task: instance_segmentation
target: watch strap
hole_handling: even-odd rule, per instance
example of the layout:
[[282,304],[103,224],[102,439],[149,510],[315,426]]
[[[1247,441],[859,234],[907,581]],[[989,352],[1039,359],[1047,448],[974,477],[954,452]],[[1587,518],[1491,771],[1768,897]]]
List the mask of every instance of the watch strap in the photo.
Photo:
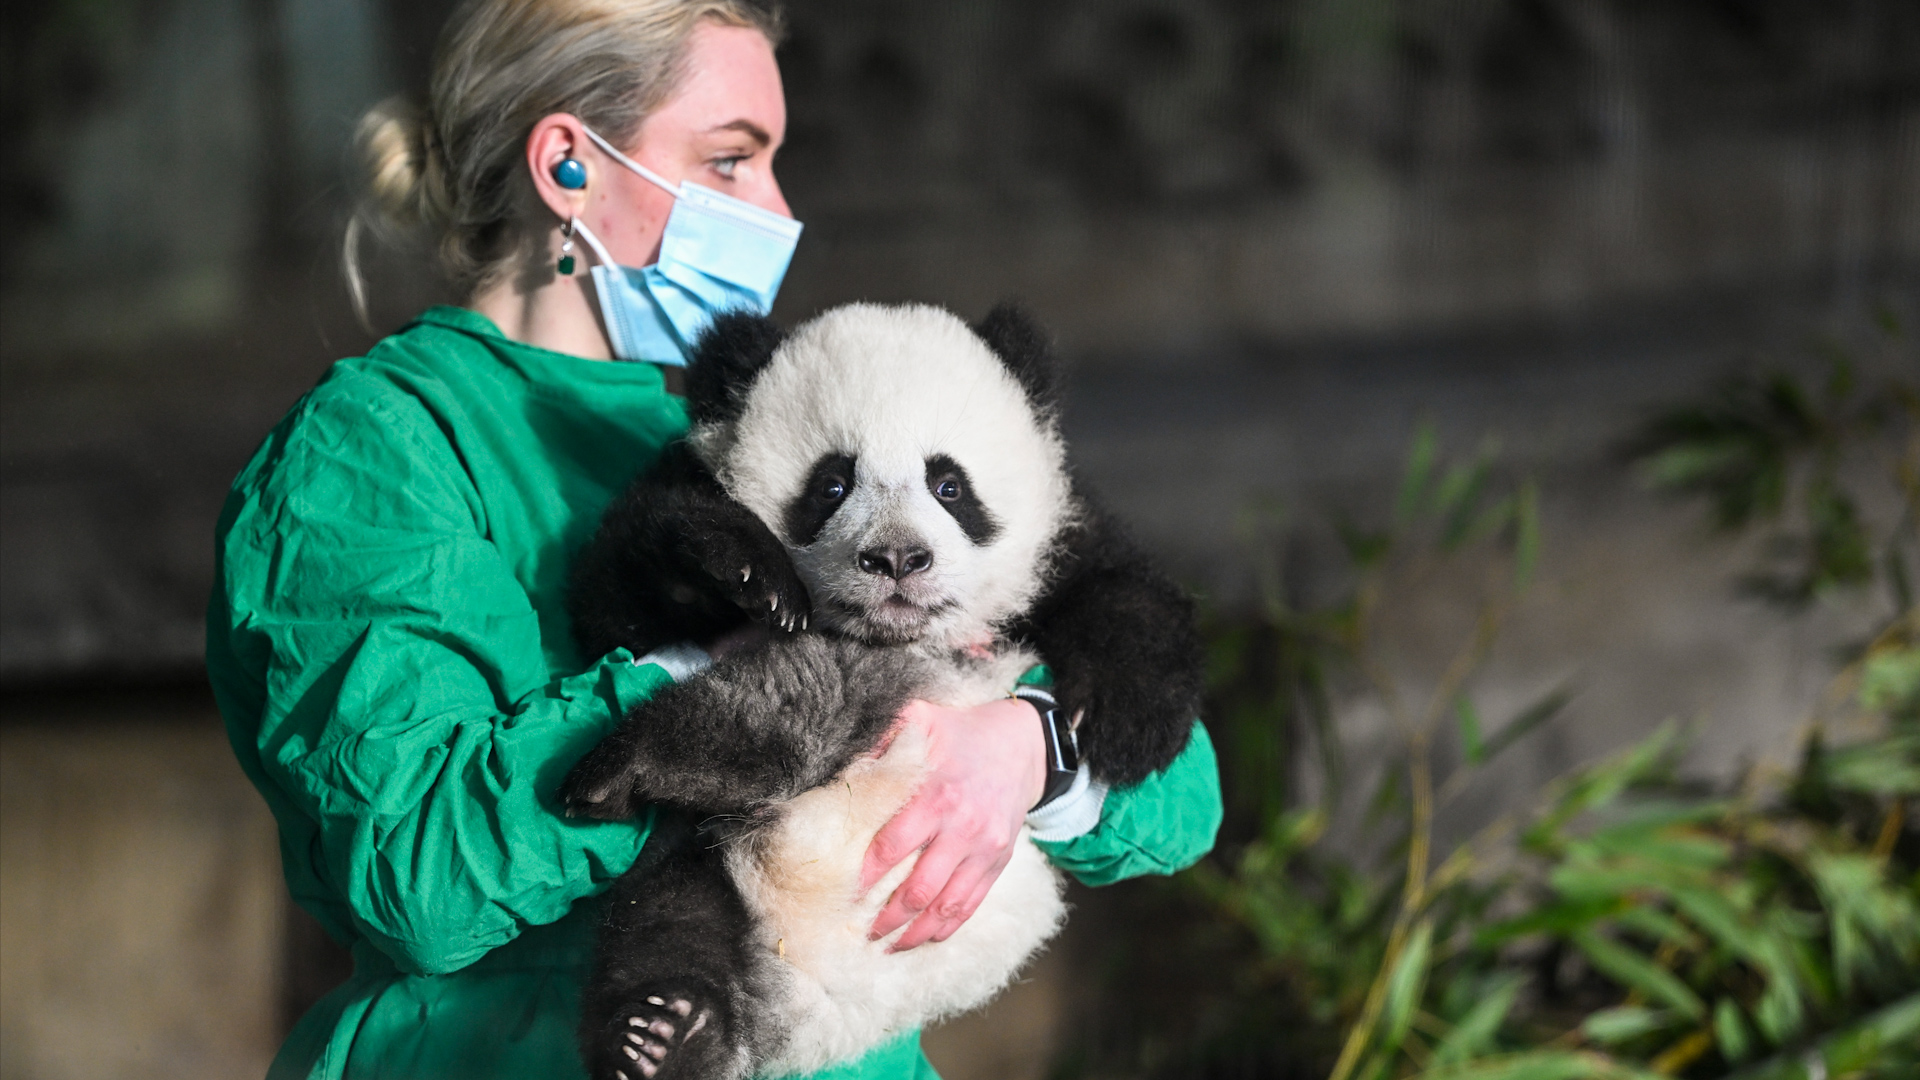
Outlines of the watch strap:
[[1048,692],[1037,687],[1021,686],[1011,695],[1033,705],[1040,714],[1047,769],[1042,796],[1032,809],[1036,810],[1056,800],[1071,788],[1079,772],[1081,763],[1076,728],[1062,712],[1053,696]]

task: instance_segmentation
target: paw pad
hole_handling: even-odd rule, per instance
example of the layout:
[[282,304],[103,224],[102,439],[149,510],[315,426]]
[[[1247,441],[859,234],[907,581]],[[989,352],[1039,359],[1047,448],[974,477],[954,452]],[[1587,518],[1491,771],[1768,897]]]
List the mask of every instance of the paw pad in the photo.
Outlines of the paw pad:
[[631,1006],[622,1012],[626,1018],[612,1040],[619,1054],[610,1063],[609,1074],[615,1080],[653,1080],[660,1071],[673,1063],[676,1053],[683,1049],[687,1040],[706,1026],[708,1014],[703,1008],[696,1016],[694,1002],[686,998],[653,995],[646,997],[644,1006]]

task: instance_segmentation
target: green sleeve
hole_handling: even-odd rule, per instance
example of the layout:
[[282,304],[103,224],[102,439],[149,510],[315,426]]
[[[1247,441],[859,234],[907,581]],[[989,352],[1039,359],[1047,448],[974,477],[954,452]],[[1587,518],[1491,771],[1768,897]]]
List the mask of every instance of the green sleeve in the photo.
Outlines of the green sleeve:
[[489,538],[484,507],[447,439],[416,400],[324,384],[274,432],[237,482],[222,519],[217,551],[220,575],[209,619],[209,666],[237,753],[279,818],[289,885],[334,928],[367,938],[407,973],[436,974],[459,969],[533,925],[552,922],[630,865],[646,835],[642,825],[569,821],[556,810],[556,790],[567,769],[623,712],[669,678],[617,652],[575,677],[552,679],[529,594]]
[[1067,840],[1037,843],[1056,865],[1087,885],[1100,886],[1146,874],[1171,874],[1192,865],[1212,848],[1223,812],[1215,755],[1205,727],[1196,720],[1186,749],[1165,769],[1135,786],[1111,791],[1107,795],[1098,824],[1088,833]]

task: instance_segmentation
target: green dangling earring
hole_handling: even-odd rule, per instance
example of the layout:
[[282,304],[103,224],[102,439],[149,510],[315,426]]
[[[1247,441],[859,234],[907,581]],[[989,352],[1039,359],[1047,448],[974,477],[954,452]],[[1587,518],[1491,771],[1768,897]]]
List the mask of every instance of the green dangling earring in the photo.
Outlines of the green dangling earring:
[[557,270],[560,276],[571,276],[575,268],[575,259],[572,253],[573,245],[572,237],[574,232],[574,224],[576,219],[570,217],[568,221],[562,228],[563,242],[561,248],[561,255],[557,265]]

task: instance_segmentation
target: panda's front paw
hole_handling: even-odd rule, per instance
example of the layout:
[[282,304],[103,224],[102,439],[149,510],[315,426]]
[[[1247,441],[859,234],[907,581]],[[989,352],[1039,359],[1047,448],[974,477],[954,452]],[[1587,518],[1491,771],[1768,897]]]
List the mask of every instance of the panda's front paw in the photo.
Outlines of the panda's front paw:
[[718,1013],[701,995],[673,987],[659,987],[615,1009],[611,1018],[602,1026],[594,1045],[588,1047],[593,1080],[725,1080],[741,1071]]
[[702,568],[712,577],[729,600],[751,616],[767,623],[772,628],[791,632],[806,629],[810,620],[810,598],[784,546],[763,528],[758,536],[733,536],[711,543],[701,555]]

